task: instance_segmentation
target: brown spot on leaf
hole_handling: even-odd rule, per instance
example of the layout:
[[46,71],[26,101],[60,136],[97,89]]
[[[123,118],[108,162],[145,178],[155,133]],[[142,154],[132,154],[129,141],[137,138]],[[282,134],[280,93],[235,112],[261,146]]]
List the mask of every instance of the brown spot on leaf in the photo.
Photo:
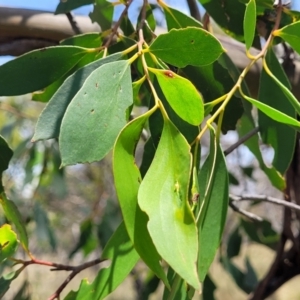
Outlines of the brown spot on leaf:
[[169,71],[165,71],[164,74],[165,75],[171,78],[174,78],[174,76],[173,72]]

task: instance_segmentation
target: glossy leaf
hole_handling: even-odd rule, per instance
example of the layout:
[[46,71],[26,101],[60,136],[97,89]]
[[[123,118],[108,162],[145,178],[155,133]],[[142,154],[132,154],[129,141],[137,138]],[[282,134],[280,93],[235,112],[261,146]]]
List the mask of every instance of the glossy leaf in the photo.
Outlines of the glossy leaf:
[[[165,273],[160,264],[160,257],[155,248],[147,228],[148,216],[143,212],[142,212],[137,202],[138,190],[142,179],[138,168],[135,163],[134,152],[144,126],[149,117],[153,113],[153,109],[145,114],[131,121],[121,132],[115,144],[113,156],[113,167],[116,190],[120,204],[128,234],[136,250],[144,261],[157,276],[162,279],[167,286],[169,286]],[[126,170],[126,174],[124,174],[124,170]]]
[[107,63],[116,61],[120,59],[122,55],[121,53],[117,53],[91,63],[84,67],[78,70],[73,74],[69,77],[66,80],[63,84],[57,91],[51,99],[45,108],[42,112],[38,120],[36,127],[34,136],[32,141],[36,141],[44,139],[58,138],[60,130],[61,123],[66,110],[68,106],[88,77],[95,70]]
[[210,130],[210,154],[202,167],[199,171],[198,177],[200,193],[200,202],[198,206],[197,213],[199,216],[198,222],[199,242],[198,269],[199,279],[203,282],[220,244],[221,239],[226,219],[229,197],[229,190],[228,173],[223,152],[216,138],[213,127]]
[[244,30],[244,34],[245,42],[247,50],[249,50],[251,47],[254,39],[256,24],[256,4],[255,0],[249,0],[248,4],[247,2],[245,13],[243,25]]
[[259,101],[249,97],[245,97],[246,101],[247,100],[255,106],[261,111],[274,120],[282,123],[298,127],[300,127],[300,122],[293,118],[285,114],[280,111],[273,108]]
[[2,184],[2,173],[8,168],[9,162],[13,155],[13,152],[8,145],[4,138],[0,135],[0,192],[1,194],[4,190]]
[[81,34],[67,38],[61,41],[60,44],[61,45],[70,45],[88,48],[93,48],[100,47],[102,43],[102,39],[100,34],[95,32],[90,32],[92,33],[87,33]]
[[153,54],[167,63],[181,68],[190,65],[197,66],[208,65],[214,62],[224,51],[219,41],[212,35],[206,31],[199,28],[190,27],[183,29],[173,29],[168,33],[159,35],[150,46],[149,51]]
[[96,0],[94,6],[94,10],[89,15],[90,19],[91,17],[92,22],[96,22],[100,25],[101,31],[105,31],[111,29],[112,25],[113,16],[114,8],[113,4],[111,2],[104,0]]
[[149,217],[148,230],[159,253],[166,262],[189,284],[196,289],[199,289],[199,283],[196,268],[196,264],[198,248],[197,241],[197,231],[194,218],[188,203],[188,193],[189,181],[191,170],[191,164],[190,147],[178,130],[170,121],[165,120],[164,128],[162,134],[155,156],[151,165],[141,184],[138,195],[138,202],[142,210],[146,212]]
[[36,91],[44,88],[60,78],[72,68],[84,57],[87,52],[85,48],[70,46],[54,46],[32,51],[23,55],[0,66],[0,95],[5,96],[20,95]]
[[107,268],[102,268],[97,275],[94,281],[90,284],[85,280],[82,281],[79,289],[76,293],[72,291],[66,296],[65,300],[86,300],[95,299],[99,300],[103,299],[115,289],[128,275],[138,261],[139,257],[132,244],[128,236],[124,223],[122,223],[115,232],[105,247],[102,254],[101,258],[110,260],[110,266]]
[[18,246],[18,242],[16,233],[12,230],[10,225],[6,224],[4,224],[4,225],[0,227],[0,263],[1,263],[9,257],[11,257],[16,251]]
[[[60,148],[63,166],[72,164],[97,161],[102,159],[112,147],[120,131],[126,125],[126,110],[132,103],[132,86],[130,70],[130,66],[127,61],[120,61],[106,64],[94,71],[88,78],[71,103],[68,107],[62,122],[60,136]],[[80,126],[78,128],[78,122],[80,122]]]
[[64,1],[60,1],[56,9],[55,14],[60,14],[70,12],[70,11],[82,6],[85,5],[91,4],[95,2],[95,0],[68,0]]
[[28,244],[28,238],[25,226],[23,222],[22,217],[17,207],[14,202],[8,199],[7,198],[4,192],[3,191],[0,195],[0,202],[2,206],[4,213],[4,214],[9,221],[15,225],[18,235],[20,241],[24,249],[27,253],[29,253]]
[[190,27],[197,27],[202,28],[202,24],[199,21],[192,17],[174,8],[167,6],[164,2],[160,2],[160,4],[163,8],[165,14],[167,25],[167,27],[169,31],[174,28],[176,29]]
[[300,36],[300,21],[293,23],[286,26],[273,32],[273,35],[278,36],[279,36],[285,40],[288,44],[290,44],[293,49],[300,54],[300,46],[299,42]]
[[[282,174],[284,174],[289,166],[294,154],[296,138],[296,131],[288,125],[291,125],[299,128],[300,122],[296,120],[296,113],[294,108],[288,100],[282,90],[273,80],[263,68],[261,75],[260,82],[260,86],[258,98],[261,102],[257,103],[257,101],[252,103],[254,105],[261,111],[258,115],[259,125],[262,138],[264,143],[273,147],[275,153],[272,165]],[[271,71],[281,83],[288,89],[290,88],[290,84],[278,60],[272,50],[269,50],[266,57],[266,61]],[[267,108],[264,104],[269,106]]]
[[171,71],[167,70],[163,70],[147,68],[156,75],[159,84],[163,92],[166,99],[169,103],[172,108],[178,115],[180,117],[187,122],[193,125],[200,125],[204,117],[204,111],[203,102],[201,98],[200,94],[193,84],[188,80],[182,77]]

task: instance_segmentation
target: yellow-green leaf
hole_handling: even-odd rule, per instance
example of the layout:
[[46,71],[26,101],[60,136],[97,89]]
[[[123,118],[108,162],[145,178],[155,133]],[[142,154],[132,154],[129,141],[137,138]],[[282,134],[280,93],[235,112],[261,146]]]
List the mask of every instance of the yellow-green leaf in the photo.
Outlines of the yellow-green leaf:
[[149,217],[148,230],[159,253],[166,262],[190,285],[199,290],[200,286],[196,268],[197,255],[198,251],[197,230],[194,217],[190,208],[188,201],[188,192],[192,161],[190,151],[190,147],[185,139],[171,122],[166,120],[164,126],[160,141],[152,163],[141,184],[138,195],[138,202],[142,210],[146,212]]
[[156,75],[157,79],[166,99],[178,116],[187,122],[193,125],[199,125],[202,121],[204,117],[204,110],[203,101],[200,94],[193,84],[187,79],[178,75],[172,71],[149,68],[148,69]]

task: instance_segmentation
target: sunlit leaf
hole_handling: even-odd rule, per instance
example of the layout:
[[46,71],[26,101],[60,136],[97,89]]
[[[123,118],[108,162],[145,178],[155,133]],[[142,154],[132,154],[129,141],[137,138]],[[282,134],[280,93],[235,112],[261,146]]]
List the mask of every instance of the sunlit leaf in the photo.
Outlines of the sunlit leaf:
[[65,39],[60,42],[60,45],[70,45],[88,48],[93,48],[100,47],[102,43],[102,39],[100,34],[95,32],[91,32],[93,33],[86,33],[70,37]]
[[200,201],[198,205],[197,214],[199,217],[198,221],[199,243],[198,270],[200,280],[203,282],[220,244],[221,239],[226,219],[229,197],[229,190],[228,173],[225,160],[222,149],[220,148],[213,129],[211,127],[210,142],[210,154],[203,166],[199,171],[198,177],[200,193]]
[[148,230],[159,253],[166,262],[189,284],[196,289],[199,289],[199,283],[196,268],[196,264],[198,248],[197,237],[197,231],[194,218],[188,203],[188,191],[191,168],[191,162],[190,147],[184,138],[170,121],[165,120],[164,128],[162,134],[154,159],[140,186],[138,197],[138,202],[142,210],[146,212],[149,217]]
[[285,40],[285,41],[291,45],[294,50],[300,54],[300,46],[299,42],[300,36],[300,21],[293,23],[286,26],[273,32],[274,37],[275,36],[279,36]]
[[[113,158],[113,165],[115,184],[118,197],[123,215],[124,220],[129,236],[133,243],[136,250],[144,261],[157,275],[160,278],[169,286],[165,273],[160,264],[160,257],[155,248],[147,229],[148,216],[140,210],[137,202],[138,190],[142,179],[138,168],[135,163],[134,155],[136,144],[140,137],[146,121],[153,112],[152,109],[145,114],[131,121],[121,132],[115,144]],[[126,170],[126,174],[124,174],[124,170]]]
[[188,80],[180,76],[173,72],[168,70],[164,70],[149,68],[149,70],[155,74],[166,99],[169,103],[173,110],[184,120],[189,123],[193,125],[198,125],[202,122],[204,115],[204,111],[203,102],[200,94],[192,83]]
[[115,289],[128,275],[138,261],[139,257],[132,244],[128,236],[124,223],[122,223],[115,232],[105,247],[102,254],[101,258],[110,260],[110,266],[106,268],[102,268],[98,273],[92,284],[89,284],[87,280],[83,280],[78,291],[76,292],[72,291],[66,296],[65,300],[86,300],[95,299],[99,300],[103,299]]
[[[112,147],[120,131],[126,125],[126,108],[132,104],[132,85],[130,71],[130,66],[127,61],[120,61],[106,64],[97,69],[89,76],[68,107],[66,112],[62,121],[60,136],[60,149],[62,157],[62,165],[67,165],[101,160],[108,152]],[[80,121],[80,126],[77,125]]]
[[280,111],[273,108],[259,101],[249,97],[245,97],[246,101],[247,100],[255,106],[264,113],[275,121],[294,126],[299,127],[300,127],[300,122],[293,118],[285,114]]
[[100,59],[80,69],[70,76],[66,80],[63,84],[57,91],[47,105],[40,116],[37,123],[34,136],[32,141],[37,141],[42,139],[46,139],[57,138],[59,135],[60,128],[63,117],[68,106],[80,88],[81,88],[85,81],[92,72],[101,66],[107,63],[116,61],[121,58],[122,54],[120,53],[116,53],[102,59]]
[[16,233],[12,230],[10,225],[6,224],[4,224],[4,225],[0,227],[0,263],[1,263],[9,257],[11,257],[15,252],[18,246],[18,242]]
[[247,50],[249,50],[251,47],[254,39],[256,24],[256,4],[255,0],[249,0],[248,4],[247,2],[245,13],[243,25],[244,30],[244,34],[245,42]]
[[168,33],[159,35],[150,46],[149,51],[165,62],[178,67],[184,67],[188,65],[200,66],[210,64],[216,60],[224,51],[219,41],[212,35],[206,31],[199,28],[190,27],[183,29],[173,29]]
[[23,55],[0,66],[0,95],[3,96],[20,95],[36,91],[44,88],[60,78],[79,62],[84,57],[87,52],[88,51],[84,48],[73,46],[53,46],[32,51]]
[[7,198],[4,192],[0,193],[0,202],[4,211],[4,213],[6,217],[10,222],[14,224],[17,230],[18,236],[21,243],[24,249],[27,253],[29,253],[28,244],[28,238],[25,226],[23,222],[22,217],[17,207],[14,202],[8,199]]

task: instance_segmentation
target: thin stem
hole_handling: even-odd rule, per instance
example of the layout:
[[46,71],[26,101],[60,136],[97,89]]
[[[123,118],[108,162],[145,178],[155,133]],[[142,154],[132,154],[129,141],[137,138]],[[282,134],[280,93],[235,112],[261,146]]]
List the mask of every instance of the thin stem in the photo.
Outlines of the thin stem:
[[254,221],[258,221],[260,222],[264,220],[260,217],[252,213],[240,208],[235,205],[234,201],[230,200],[232,201],[229,201],[229,205],[233,210],[234,211]]
[[283,200],[277,198],[271,197],[264,195],[244,195],[240,196],[230,195],[230,198],[234,201],[238,202],[239,201],[257,201],[266,202],[282,206],[297,210],[299,210],[300,212],[300,206],[294,203]]
[[259,132],[259,127],[256,127],[250,131],[245,135],[239,139],[239,140],[224,151],[224,155],[227,156],[229,154],[242,144],[248,140],[253,136]]

